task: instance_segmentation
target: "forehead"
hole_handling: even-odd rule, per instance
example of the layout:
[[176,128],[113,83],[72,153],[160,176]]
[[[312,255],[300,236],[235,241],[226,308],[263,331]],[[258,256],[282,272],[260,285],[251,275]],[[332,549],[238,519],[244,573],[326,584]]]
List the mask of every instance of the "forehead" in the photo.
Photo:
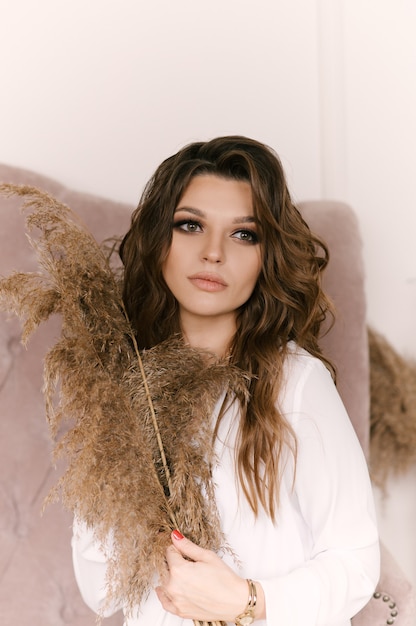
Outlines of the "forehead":
[[176,210],[187,208],[199,209],[204,212],[217,211],[224,211],[241,214],[241,216],[253,215],[253,203],[251,186],[248,182],[225,178],[210,174],[194,176],[184,191],[178,203]]

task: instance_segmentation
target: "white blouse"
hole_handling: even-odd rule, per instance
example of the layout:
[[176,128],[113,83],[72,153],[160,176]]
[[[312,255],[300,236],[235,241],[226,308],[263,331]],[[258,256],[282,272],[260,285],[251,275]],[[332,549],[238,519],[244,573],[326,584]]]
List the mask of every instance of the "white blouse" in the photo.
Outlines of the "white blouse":
[[[289,461],[285,468],[280,493],[280,502],[275,524],[261,509],[256,519],[236,483],[234,464],[234,445],[238,421],[238,408],[235,403],[228,409],[221,422],[216,448],[219,462],[213,473],[219,512],[225,537],[237,556],[239,563],[226,554],[223,558],[239,575],[259,581],[265,592],[267,619],[254,622],[259,626],[348,626],[351,619],[369,600],[377,583],[379,574],[379,548],[372,492],[365,458],[348,416],[328,371],[321,362],[293,344],[285,365],[285,381],[278,406],[296,434],[298,447],[295,479],[293,483],[293,464]],[[82,595],[88,606],[98,613],[105,600],[106,563],[99,546],[93,542],[91,531],[75,521],[72,545],[75,575]],[[125,621],[125,626],[193,626],[192,620],[184,620],[164,611],[155,593],[151,593],[136,614]],[[217,405],[218,412],[222,398]]]

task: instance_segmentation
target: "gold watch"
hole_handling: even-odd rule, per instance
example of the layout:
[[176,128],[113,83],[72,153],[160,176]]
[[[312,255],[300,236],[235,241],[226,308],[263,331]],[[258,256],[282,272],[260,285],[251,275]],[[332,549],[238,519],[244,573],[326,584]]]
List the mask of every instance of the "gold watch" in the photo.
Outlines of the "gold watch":
[[253,622],[255,618],[255,609],[257,601],[257,592],[255,584],[251,579],[247,579],[247,583],[249,588],[249,595],[247,605],[244,611],[236,617],[234,621],[236,626],[250,626]]

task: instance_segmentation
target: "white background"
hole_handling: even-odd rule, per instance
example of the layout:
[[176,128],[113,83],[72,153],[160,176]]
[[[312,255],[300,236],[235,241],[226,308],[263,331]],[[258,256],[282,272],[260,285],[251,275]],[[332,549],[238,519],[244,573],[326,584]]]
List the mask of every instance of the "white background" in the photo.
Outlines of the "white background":
[[[366,262],[369,323],[384,334],[402,354],[416,359],[416,185],[416,0],[105,0],[0,0],[0,162],[26,167],[53,177],[70,186],[136,205],[143,185],[160,161],[188,142],[226,134],[244,134],[271,144],[281,156],[295,200],[334,198],[351,203],[359,216]],[[410,543],[416,510],[414,477],[397,480],[381,520],[382,534],[416,585],[416,545]]]

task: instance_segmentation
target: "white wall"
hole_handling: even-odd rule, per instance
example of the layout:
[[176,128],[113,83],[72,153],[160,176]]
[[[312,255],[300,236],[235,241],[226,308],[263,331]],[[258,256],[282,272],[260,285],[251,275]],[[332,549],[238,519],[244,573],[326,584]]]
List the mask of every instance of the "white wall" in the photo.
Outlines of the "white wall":
[[[0,161],[37,170],[78,188],[135,204],[145,181],[160,161],[187,142],[230,133],[246,134],[267,142],[280,153],[296,200],[333,196],[351,203],[358,212],[364,241],[370,322],[388,337],[401,352],[416,358],[416,209],[415,161],[416,129],[416,1],[408,0],[165,0],[0,0]],[[409,535],[397,531],[397,520],[380,508],[381,523],[394,551],[401,553],[401,562],[416,583],[416,548]]]
[[3,0],[7,10],[1,24],[2,91],[7,97],[2,101],[0,160],[37,168],[81,188],[136,203],[142,186],[159,162],[186,142],[228,133],[244,133],[273,144],[282,156],[295,186],[306,196],[319,196],[318,98],[316,44],[316,11],[314,3],[307,0],[263,0],[258,3],[245,0],[212,0],[208,3],[191,0],[120,1],[112,0],[40,0],[34,3],[29,0]]
[[416,358],[416,195],[415,178],[416,156],[416,2],[411,0],[365,0],[360,5],[367,8],[358,15],[353,3],[345,2],[346,72],[346,136],[348,159],[348,180],[349,198],[359,212],[366,249],[370,321],[394,343],[406,355]]

